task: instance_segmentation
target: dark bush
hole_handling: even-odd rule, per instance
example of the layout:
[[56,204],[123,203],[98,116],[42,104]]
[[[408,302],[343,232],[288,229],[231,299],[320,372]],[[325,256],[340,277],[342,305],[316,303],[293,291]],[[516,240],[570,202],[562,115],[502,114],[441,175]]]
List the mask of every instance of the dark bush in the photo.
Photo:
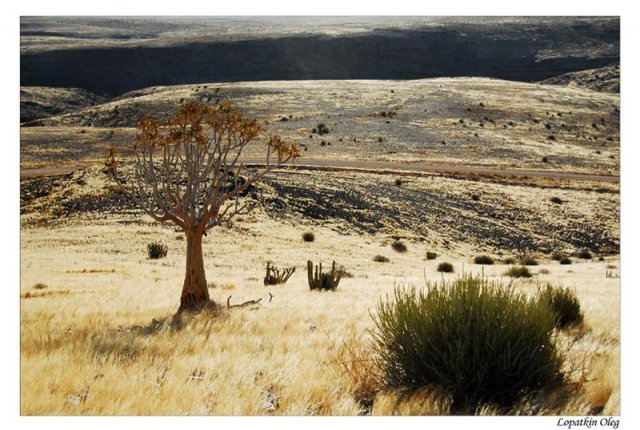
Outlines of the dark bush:
[[559,352],[553,332],[554,315],[548,307],[539,301],[514,292],[510,287],[480,277],[464,276],[448,284],[427,284],[424,290],[396,288],[395,300],[380,301],[373,317],[375,325],[373,333],[376,363],[383,376],[382,382],[389,388],[401,388],[411,391],[426,387],[442,390],[452,397],[452,413],[473,413],[479,404],[488,403],[504,406],[514,405],[524,396],[546,387],[561,384],[564,378],[562,373],[563,357]]
[[157,259],[162,258],[166,256],[168,252],[168,247],[160,242],[152,242],[147,245],[148,258],[153,259]]
[[567,288],[562,288],[548,284],[540,289],[538,293],[539,300],[544,304],[548,306],[555,315],[555,325],[559,328],[564,328],[580,324],[584,319],[580,304],[575,292]]
[[480,200],[480,196],[477,194],[472,194],[471,197],[473,201],[478,201]]
[[317,131],[319,135],[329,134],[329,129],[327,128],[325,124],[321,123],[317,125]]
[[374,262],[378,262],[385,263],[390,261],[387,257],[380,255],[376,255],[373,259]]
[[511,257],[507,257],[502,260],[502,263],[507,264],[515,264],[516,262],[515,258]]
[[439,272],[449,273],[453,273],[454,272],[454,268],[452,264],[447,262],[443,262],[438,265],[437,270]]
[[395,181],[395,185],[397,186],[401,186],[402,184],[402,180],[400,178],[396,178]]
[[491,256],[485,255],[479,255],[481,256],[476,256],[474,259],[474,263],[480,265],[492,265],[494,264],[494,260]]
[[528,268],[524,266],[511,266],[505,273],[506,276],[518,278],[522,277],[527,278],[528,278],[532,277],[532,275]]
[[534,258],[529,256],[525,256],[520,260],[520,264],[526,266],[534,266],[538,265],[538,262]]
[[437,258],[437,253],[431,251],[427,251],[426,255],[426,259],[429,260],[433,260]]
[[315,240],[315,236],[313,232],[305,232],[302,236],[303,240],[306,242],[312,242]]
[[560,198],[555,196],[551,198],[550,197],[550,201],[555,204],[562,204],[564,201]]
[[589,250],[585,250],[587,249],[583,250],[582,250],[577,254],[578,258],[585,259],[592,259],[593,257]]
[[391,245],[391,246],[394,250],[398,252],[403,253],[407,251],[407,246],[402,242],[398,240],[395,240]]
[[568,257],[562,257],[559,261],[560,264],[563,265],[568,265],[572,264],[572,262],[570,258]]
[[551,256],[552,260],[557,261],[558,261],[565,257],[565,254],[561,253],[562,252],[554,251]]
[[41,283],[35,283],[32,288],[35,289],[45,289],[49,287],[45,284]]

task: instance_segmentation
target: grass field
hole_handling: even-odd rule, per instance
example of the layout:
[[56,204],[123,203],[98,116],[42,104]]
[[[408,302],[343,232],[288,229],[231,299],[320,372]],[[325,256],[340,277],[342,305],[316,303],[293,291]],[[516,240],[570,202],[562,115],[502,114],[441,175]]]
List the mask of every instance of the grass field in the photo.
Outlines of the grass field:
[[[283,415],[432,414],[449,414],[447,402],[426,391],[400,401],[394,393],[377,392],[370,345],[371,313],[380,299],[393,292],[394,285],[424,285],[425,279],[452,279],[463,272],[483,273],[490,278],[501,277],[508,265],[474,266],[472,255],[445,255],[426,262],[426,244],[407,242],[408,252],[396,253],[385,238],[374,235],[342,234],[322,226],[301,226],[256,212],[227,230],[212,231],[204,242],[205,264],[212,298],[224,306],[230,296],[231,305],[262,297],[261,305],[225,310],[220,315],[204,314],[184,322],[179,329],[170,321],[178,306],[184,268],[185,243],[179,233],[128,215],[66,220],[55,228],[23,227],[21,241],[21,413],[25,415],[60,414],[148,414]],[[516,290],[534,294],[538,284],[549,281],[576,289],[585,313],[585,329],[560,335],[560,343],[570,346],[570,386],[565,392],[547,394],[517,406],[509,413],[583,415],[600,406],[607,415],[620,414],[619,367],[620,339],[618,257],[608,257],[602,262],[579,262],[566,266],[547,260],[532,268],[533,278],[514,280]],[[308,259],[329,265],[333,259],[353,276],[344,278],[336,292],[309,292],[304,265]],[[296,272],[285,286],[264,287],[262,280],[267,259],[279,266],[296,266]],[[145,245],[157,239],[168,245],[168,257],[158,260],[148,260]],[[435,270],[440,261],[452,261],[456,274],[440,274]],[[310,229],[315,233],[315,242],[304,242],[300,234]],[[379,254],[389,257],[390,263],[375,263],[372,258]],[[476,413],[499,413],[487,407]]]

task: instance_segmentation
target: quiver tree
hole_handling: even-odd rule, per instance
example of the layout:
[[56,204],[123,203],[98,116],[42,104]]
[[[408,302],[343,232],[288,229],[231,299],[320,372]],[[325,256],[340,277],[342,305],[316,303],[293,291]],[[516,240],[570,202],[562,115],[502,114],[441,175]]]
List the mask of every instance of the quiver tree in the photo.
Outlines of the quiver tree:
[[[186,270],[179,311],[199,309],[212,303],[209,297],[203,259],[202,240],[208,230],[229,221],[235,215],[247,213],[254,206],[240,202],[239,197],[254,183],[275,167],[299,156],[298,146],[284,142],[277,134],[263,139],[259,123],[245,117],[225,103],[210,106],[197,103],[188,103],[180,106],[177,113],[164,122],[146,118],[140,122],[138,135],[132,148],[133,174],[127,175],[121,172],[113,150],[109,151],[106,162],[108,174],[148,215],[159,222],[175,224],[186,236],[187,249]],[[263,167],[247,170],[240,160],[246,145],[266,141],[266,156]]]

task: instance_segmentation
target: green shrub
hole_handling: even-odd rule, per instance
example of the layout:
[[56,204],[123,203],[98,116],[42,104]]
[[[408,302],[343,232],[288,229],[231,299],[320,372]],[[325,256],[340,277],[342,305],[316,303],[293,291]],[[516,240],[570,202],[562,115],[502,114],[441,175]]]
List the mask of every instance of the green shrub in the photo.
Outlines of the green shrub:
[[305,232],[302,236],[303,240],[306,242],[312,242],[315,240],[315,236],[313,232]]
[[572,262],[570,258],[568,257],[562,257],[559,261],[560,264],[563,265],[568,265],[572,264]]
[[391,245],[391,246],[394,250],[398,252],[403,253],[407,251],[407,246],[402,242],[398,240],[395,240]]
[[390,261],[387,257],[380,255],[376,255],[373,259],[374,262],[380,262],[385,263]]
[[157,259],[162,258],[166,256],[168,252],[168,247],[160,242],[152,242],[147,245],[148,258],[153,259]]
[[474,263],[480,265],[492,265],[494,264],[494,260],[491,256],[485,255],[479,255],[481,256],[476,256],[474,259]]
[[443,262],[439,264],[437,268],[438,272],[451,273],[455,272],[454,271],[454,268],[452,264],[447,262]]
[[433,260],[437,258],[437,253],[431,251],[427,251],[426,255],[426,259],[429,260]]
[[532,275],[528,268],[524,266],[511,266],[505,273],[506,276],[518,278],[523,277],[528,278],[532,277]]
[[527,257],[523,257],[520,261],[520,264],[526,266],[534,266],[538,265],[538,262],[533,257],[525,256]]
[[516,262],[516,260],[512,257],[507,257],[502,260],[502,262],[505,264],[515,264]]
[[544,304],[548,306],[555,315],[555,323],[558,328],[564,328],[575,325],[580,324],[584,318],[579,301],[574,291],[567,288],[556,287],[550,284],[548,284],[540,289],[538,293],[539,300]]
[[490,403],[505,406],[513,405],[525,395],[545,387],[561,383],[563,379],[562,371],[563,357],[558,350],[553,332],[554,316],[549,308],[539,301],[514,292],[511,288],[485,278],[466,275],[450,283],[427,284],[425,289],[418,291],[414,288],[395,288],[395,300],[380,301],[373,317],[375,325],[373,333],[375,361],[383,376],[382,382],[389,388],[402,387],[410,391],[426,387],[443,390],[451,396],[453,413],[473,411],[480,403]]

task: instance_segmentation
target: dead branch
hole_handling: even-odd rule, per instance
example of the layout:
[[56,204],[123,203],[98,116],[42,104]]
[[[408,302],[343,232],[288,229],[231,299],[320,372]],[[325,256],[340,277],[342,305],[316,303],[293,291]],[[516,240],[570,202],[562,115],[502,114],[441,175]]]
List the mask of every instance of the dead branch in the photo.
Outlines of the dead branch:
[[240,308],[252,305],[259,305],[262,299],[263,298],[259,298],[256,300],[249,300],[245,302],[239,304],[231,305],[230,302],[232,296],[229,296],[227,300],[227,307],[228,309],[235,308]]

